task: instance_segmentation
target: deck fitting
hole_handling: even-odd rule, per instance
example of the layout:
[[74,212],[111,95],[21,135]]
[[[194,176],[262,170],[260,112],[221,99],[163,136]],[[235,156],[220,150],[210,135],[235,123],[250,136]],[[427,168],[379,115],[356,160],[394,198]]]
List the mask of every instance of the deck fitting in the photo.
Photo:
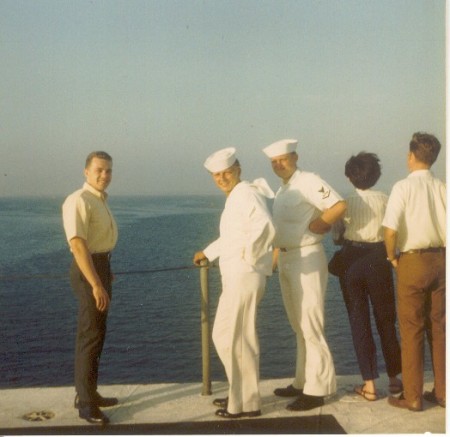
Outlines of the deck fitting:
[[33,412],[25,414],[22,419],[33,422],[50,420],[51,419],[55,417],[54,413],[50,411],[36,411],[38,412]]

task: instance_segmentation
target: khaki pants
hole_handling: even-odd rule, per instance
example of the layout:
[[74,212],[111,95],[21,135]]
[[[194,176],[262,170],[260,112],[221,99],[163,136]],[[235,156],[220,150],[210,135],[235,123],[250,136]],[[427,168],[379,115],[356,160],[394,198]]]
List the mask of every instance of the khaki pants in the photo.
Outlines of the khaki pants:
[[423,391],[424,355],[424,342],[426,333],[430,343],[434,376],[435,393],[437,398],[445,399],[445,366],[446,318],[445,296],[446,292],[445,277],[445,253],[426,252],[422,253],[401,254],[397,271],[398,315],[401,341],[402,363],[402,376],[404,388],[404,396],[407,401],[412,402],[421,400]]

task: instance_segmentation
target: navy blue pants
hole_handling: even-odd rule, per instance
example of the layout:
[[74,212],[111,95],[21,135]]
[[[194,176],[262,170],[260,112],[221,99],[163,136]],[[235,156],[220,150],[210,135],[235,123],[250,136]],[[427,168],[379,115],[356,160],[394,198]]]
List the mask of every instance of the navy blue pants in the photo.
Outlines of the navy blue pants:
[[[78,301],[78,316],[75,355],[75,387],[81,403],[84,404],[90,404],[95,403],[97,388],[99,362],[103,347],[106,333],[107,311],[103,312],[98,311],[96,307],[95,300],[92,293],[92,288],[84,277],[74,260],[70,270],[70,276],[71,284]],[[93,256],[94,265],[104,287],[111,298],[111,272],[108,256],[97,256]]]
[[379,377],[377,366],[377,353],[371,326],[370,307],[371,305],[376,326],[380,339],[382,351],[386,366],[386,371],[389,377],[393,377],[401,373],[401,354],[395,325],[396,319],[395,298],[391,265],[386,259],[386,252],[384,246],[381,242],[364,248],[344,245],[341,257],[343,271],[339,278],[342,291],[349,318],[354,346],[360,370],[363,380],[372,380]]

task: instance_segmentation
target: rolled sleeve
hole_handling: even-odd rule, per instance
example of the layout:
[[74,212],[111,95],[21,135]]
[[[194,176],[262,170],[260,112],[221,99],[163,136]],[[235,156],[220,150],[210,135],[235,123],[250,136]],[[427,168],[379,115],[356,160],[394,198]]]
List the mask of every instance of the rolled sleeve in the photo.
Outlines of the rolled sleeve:
[[404,204],[403,197],[401,194],[401,186],[398,184],[393,187],[393,188],[388,200],[385,214],[383,220],[382,225],[387,228],[397,231],[399,230],[401,220],[404,214]]
[[74,196],[72,195],[67,198],[62,207],[63,213],[63,223],[67,241],[70,242],[73,238],[78,237],[87,240],[88,236],[88,222],[89,216],[87,207],[81,196]]

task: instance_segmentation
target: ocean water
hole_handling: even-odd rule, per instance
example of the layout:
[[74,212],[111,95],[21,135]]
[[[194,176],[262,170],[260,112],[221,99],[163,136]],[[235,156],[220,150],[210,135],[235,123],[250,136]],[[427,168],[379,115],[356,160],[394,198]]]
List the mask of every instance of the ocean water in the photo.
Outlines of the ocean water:
[[[125,383],[189,382],[202,381],[199,269],[192,269],[192,254],[217,237],[219,219],[224,202],[223,196],[204,196],[172,197],[111,197],[110,204],[119,226],[119,241],[111,261],[116,275],[108,323],[108,331],[100,368],[100,384]],[[0,226],[2,237],[0,252],[0,388],[17,387],[73,385],[73,355],[75,338],[77,305],[68,278],[71,256],[64,237],[60,212],[63,198],[0,198]],[[276,273],[267,282],[266,292],[259,309],[258,326],[261,349],[261,378],[292,377],[295,366],[295,339],[285,315]],[[353,348],[347,315],[337,279],[330,275],[326,299],[326,335],[338,374],[359,374]],[[220,291],[219,269],[213,267],[209,270],[210,318],[212,324]],[[212,345],[211,347],[211,375],[213,380],[225,380],[224,371]],[[336,249],[328,236],[324,243],[329,259]],[[379,372],[386,371],[378,343]]]

